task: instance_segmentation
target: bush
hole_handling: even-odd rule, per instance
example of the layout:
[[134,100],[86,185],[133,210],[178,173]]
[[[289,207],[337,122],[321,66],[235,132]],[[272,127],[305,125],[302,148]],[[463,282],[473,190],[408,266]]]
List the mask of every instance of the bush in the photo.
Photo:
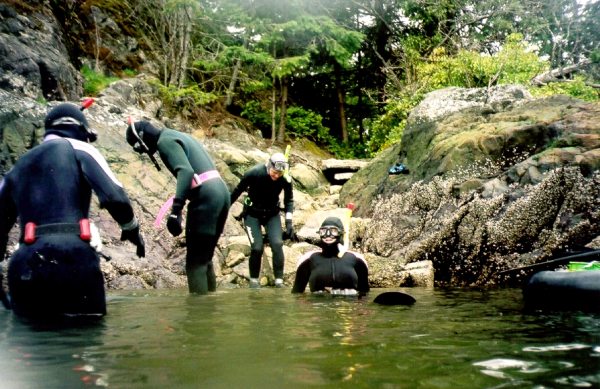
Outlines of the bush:
[[241,116],[248,119],[252,124],[258,128],[264,133],[270,133],[271,129],[271,114],[269,110],[263,108],[258,101],[253,100],[246,103],[241,113]]
[[90,68],[85,64],[80,71],[84,79],[84,83],[83,86],[85,94],[91,96],[95,96],[104,89],[111,83],[119,79],[116,77],[108,77],[101,73],[95,71]]
[[410,112],[422,99],[422,94],[416,94],[402,93],[387,102],[385,109],[385,113],[369,123],[369,130],[370,136],[367,145],[369,154],[374,154],[400,141]]
[[186,116],[193,116],[197,112],[199,107],[205,106],[218,100],[218,96],[214,94],[202,91],[198,84],[192,84],[183,88],[178,88],[174,86],[166,86],[157,81],[151,83],[157,87],[161,99],[165,105],[166,109],[170,112],[174,112],[181,113]]
[[466,50],[462,50],[452,56],[447,54],[444,48],[436,48],[425,62],[416,57],[414,64],[415,73],[414,82],[401,86],[395,96],[389,99],[385,109],[385,113],[369,123],[369,140],[367,146],[369,153],[376,153],[395,143],[400,142],[408,115],[413,108],[418,105],[426,93],[436,90],[449,87],[477,88],[488,87],[492,85],[516,83],[528,85],[530,79],[548,68],[548,64],[531,51],[521,35],[513,34],[508,37],[498,54],[492,56]]
[[529,88],[533,96],[548,96],[558,94],[562,94],[567,95],[587,101],[591,102],[600,100],[599,92],[593,87],[586,85],[584,78],[580,76],[577,76],[572,80],[561,82],[552,82],[540,87]]
[[452,86],[469,88],[486,87],[493,85],[515,83],[527,84],[531,78],[548,68],[547,62],[541,60],[536,54],[529,50],[526,43],[520,34],[513,34],[508,37],[499,52],[495,56],[486,55],[471,51],[461,50],[454,56],[447,55],[443,48],[434,50],[428,61],[417,66],[418,77],[428,91]]

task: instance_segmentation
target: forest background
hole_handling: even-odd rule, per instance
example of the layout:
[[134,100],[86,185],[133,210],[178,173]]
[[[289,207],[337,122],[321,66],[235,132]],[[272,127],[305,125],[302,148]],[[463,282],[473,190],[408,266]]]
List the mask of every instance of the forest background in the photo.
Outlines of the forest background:
[[[309,138],[340,158],[367,158],[400,140],[410,111],[431,91],[448,87],[488,87],[501,84],[524,84],[534,96],[566,94],[588,101],[598,100],[600,96],[599,1],[551,0],[133,0],[126,2],[110,0],[61,1],[50,0],[65,30],[87,38],[67,45],[72,59],[85,77],[85,93],[94,95],[115,78],[131,76],[140,72],[153,73],[166,110],[193,123],[207,120],[212,114],[224,110],[247,119],[273,142],[283,142],[290,138]],[[110,21],[134,39],[131,44],[135,56],[116,58],[108,47]]]

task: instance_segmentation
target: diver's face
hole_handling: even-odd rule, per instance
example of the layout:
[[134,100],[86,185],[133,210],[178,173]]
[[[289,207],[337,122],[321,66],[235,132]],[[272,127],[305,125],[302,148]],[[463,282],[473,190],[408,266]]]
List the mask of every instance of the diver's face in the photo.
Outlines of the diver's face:
[[336,243],[339,238],[340,238],[341,232],[336,226],[322,226],[318,231],[321,238],[322,242],[328,245],[335,243]]
[[283,176],[283,171],[278,171],[271,167],[270,169],[269,167],[269,171],[268,173],[272,180],[275,181],[279,179],[279,178]]

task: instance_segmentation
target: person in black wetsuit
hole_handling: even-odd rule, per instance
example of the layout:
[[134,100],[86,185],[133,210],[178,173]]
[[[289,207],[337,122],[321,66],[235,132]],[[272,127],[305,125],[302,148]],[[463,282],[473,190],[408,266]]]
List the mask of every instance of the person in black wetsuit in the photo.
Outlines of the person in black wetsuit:
[[18,218],[21,230],[18,249],[13,253],[8,266],[8,283],[12,308],[16,314],[31,317],[38,316],[45,320],[65,317],[100,317],[106,314],[106,305],[103,275],[100,268],[99,256],[90,245],[89,223],[88,219],[92,189],[97,196],[101,207],[106,209],[119,224],[122,231],[121,240],[128,240],[137,246],[137,256],[145,257],[145,248],[139,225],[125,190],[110,169],[104,157],[89,142],[96,140],[96,134],[91,130],[81,109],[74,104],[62,103],[50,110],[45,119],[45,136],[43,142],[23,155],[6,175],[0,185],[0,261],[4,259],[9,232]]
[[190,135],[171,129],[158,129],[145,120],[128,125],[126,132],[127,142],[139,153],[146,153],[151,157],[158,151],[162,161],[177,180],[176,189],[170,214],[167,220],[167,229],[174,236],[179,236],[182,232],[182,211],[187,199],[186,236],[186,270],[189,293],[205,294],[216,289],[216,278],[212,260],[214,252],[226,221],[229,209],[229,190],[219,174],[212,159],[202,144]]
[[276,287],[283,287],[284,258],[282,228],[280,216],[281,211],[279,197],[283,190],[284,197],[285,224],[286,228],[285,235],[290,239],[293,235],[292,215],[293,211],[293,190],[291,181],[284,176],[284,172],[290,167],[283,153],[274,153],[265,164],[259,163],[247,171],[231,194],[231,204],[240,196],[242,192],[247,191],[248,195],[244,202],[244,223],[251,245],[251,252],[249,261],[250,287],[255,288],[260,287],[258,278],[260,274],[261,262],[264,246],[261,228],[265,227],[273,258],[273,269]]
[[303,293],[308,283],[312,293],[326,293],[345,295],[364,295],[369,291],[368,274],[368,267],[364,258],[358,253],[346,251],[341,243],[344,235],[344,229],[342,221],[336,217],[329,217],[324,220],[319,230],[321,251],[312,251],[299,258],[295,281],[291,293]]

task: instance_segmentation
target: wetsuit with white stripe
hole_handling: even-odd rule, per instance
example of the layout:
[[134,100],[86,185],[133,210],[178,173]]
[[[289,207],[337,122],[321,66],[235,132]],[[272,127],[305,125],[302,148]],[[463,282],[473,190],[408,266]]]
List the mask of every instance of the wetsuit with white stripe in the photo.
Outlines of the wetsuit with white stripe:
[[77,225],[81,219],[88,219],[92,189],[97,196],[101,207],[106,209],[123,229],[130,229],[137,221],[126,193],[102,156],[92,145],[75,139],[65,138],[50,134],[46,136],[45,141],[22,156],[4,178],[0,186],[0,260],[4,257],[9,232],[18,218],[21,228],[20,245],[11,258],[8,269],[8,282],[13,308],[16,313],[30,316],[39,315],[45,317],[56,315],[105,315],[106,309],[104,282],[97,254],[87,241],[82,240],[75,231],[59,232],[37,235],[33,243],[27,244],[23,242],[25,225],[31,221],[41,230],[44,226],[60,224]]
[[285,213],[290,215],[293,211],[293,191],[292,184],[282,176],[276,180],[272,179],[268,172],[268,167],[264,164],[257,164],[246,172],[231,194],[231,202],[235,202],[242,192],[247,191],[249,203],[245,205],[244,223],[251,245],[251,252],[249,262],[250,278],[259,278],[264,245],[261,226],[265,226],[272,252],[273,262],[273,270],[275,278],[283,278],[284,268],[284,259],[282,229],[280,214],[281,210],[279,201],[281,192],[284,194],[283,203]]

